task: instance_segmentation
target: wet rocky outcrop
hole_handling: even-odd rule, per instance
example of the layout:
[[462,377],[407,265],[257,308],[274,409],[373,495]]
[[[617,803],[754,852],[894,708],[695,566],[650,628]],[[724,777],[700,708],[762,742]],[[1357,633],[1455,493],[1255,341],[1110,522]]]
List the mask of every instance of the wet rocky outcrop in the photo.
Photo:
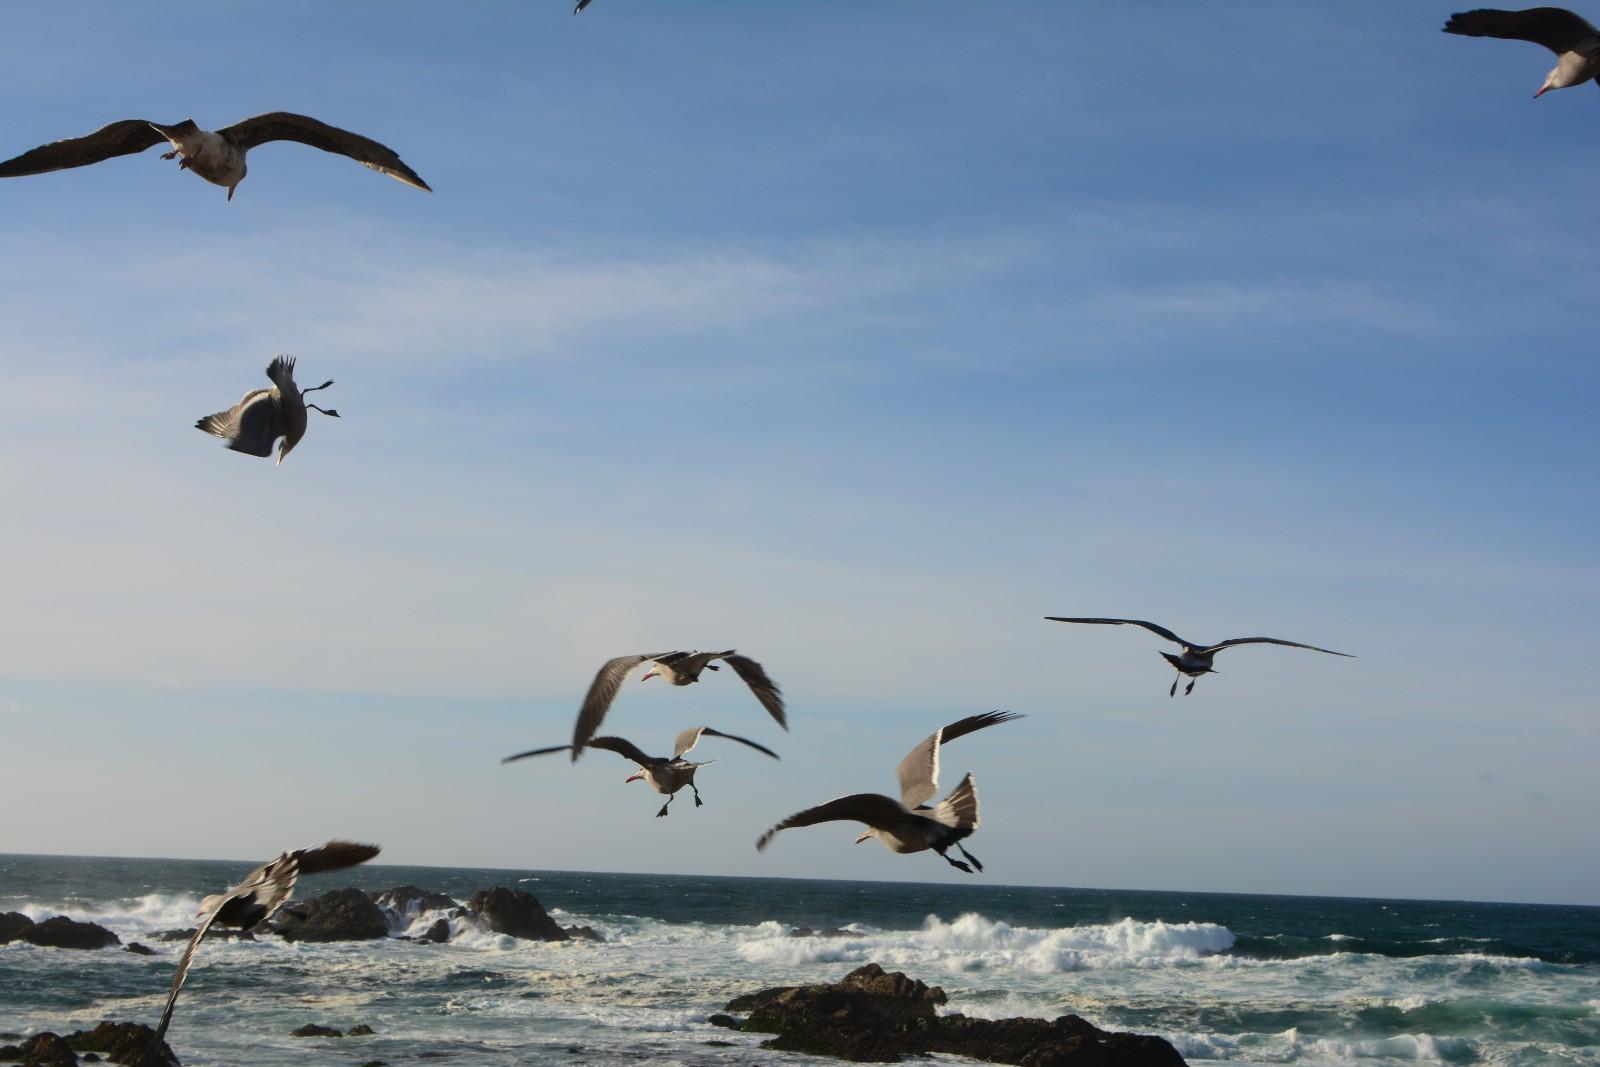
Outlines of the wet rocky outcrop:
[[467,910],[474,920],[494,932],[528,940],[559,941],[569,940],[573,936],[554,922],[537,899],[527,892],[499,886],[473,894],[467,903]]
[[1035,1019],[979,1020],[957,1015],[940,1016],[936,1010],[947,1001],[943,990],[869,963],[831,984],[772,988],[734,999],[726,1006],[729,1012],[747,1014],[739,1027],[743,1031],[775,1034],[764,1048],[831,1056],[858,1062],[896,1062],[904,1056],[938,1052],[1024,1067],[1183,1067],[1185,1061],[1169,1043],[1158,1037],[1105,1031],[1072,1014],[1052,1020]]
[[570,938],[576,940],[586,940],[596,942],[606,942],[603,934],[586,925],[574,925],[563,928]]
[[0,944],[5,944],[17,939],[21,934],[34,925],[33,919],[19,912],[0,913]]
[[377,891],[368,891],[367,896],[380,907],[401,917],[414,917],[426,911],[446,911],[452,918],[461,911],[460,905],[451,897],[409,885]]
[[289,1036],[302,1038],[309,1037],[327,1037],[336,1038],[344,1036],[342,1032],[336,1028],[313,1024],[307,1024],[290,1032]]
[[388,936],[388,925],[383,910],[360,889],[346,888],[328,892],[318,897],[283,908],[269,923],[271,930],[289,941],[322,942],[377,939]]
[[152,1045],[154,1031],[144,1024],[107,1022],[89,1031],[77,1031],[64,1038],[52,1032],[42,1032],[29,1038],[18,1046],[0,1046],[0,1061],[19,1061],[27,1067],[74,1067],[78,1064],[105,1061],[130,1067],[179,1067],[179,1061],[164,1041],[157,1048]]
[[88,950],[110,947],[122,943],[115,933],[96,923],[75,921],[64,916],[56,916],[41,922],[31,924],[19,932],[15,939],[42,947],[47,947]]

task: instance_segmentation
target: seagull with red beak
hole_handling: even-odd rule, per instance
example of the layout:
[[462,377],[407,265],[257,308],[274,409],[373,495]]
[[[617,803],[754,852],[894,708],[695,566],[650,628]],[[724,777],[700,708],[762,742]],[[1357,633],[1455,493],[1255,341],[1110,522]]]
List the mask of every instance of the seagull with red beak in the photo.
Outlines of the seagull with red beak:
[[1536,99],[1551,90],[1579,85],[1600,76],[1600,32],[1584,19],[1568,10],[1552,7],[1540,7],[1523,10],[1480,9],[1452,15],[1442,32],[1467,36],[1529,41],[1544,46],[1558,56],[1557,66],[1548,73],[1542,86],[1534,95]]

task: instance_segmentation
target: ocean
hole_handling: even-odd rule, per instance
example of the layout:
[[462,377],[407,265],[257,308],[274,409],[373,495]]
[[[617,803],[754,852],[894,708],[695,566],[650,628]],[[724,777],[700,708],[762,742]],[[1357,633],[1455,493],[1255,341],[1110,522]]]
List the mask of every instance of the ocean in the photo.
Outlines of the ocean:
[[[1531,905],[1012,887],[984,883],[920,884],[441,868],[369,865],[301,880],[298,900],[348,885],[371,889],[412,884],[460,899],[496,884],[533,892],[560,923],[593,925],[607,942],[533,943],[467,930],[440,947],[399,940],[313,945],[277,940],[205,943],[179,1003],[168,1041],[188,1066],[465,1062],[491,1067],[525,1063],[699,1065],[836,1062],[759,1050],[760,1037],[712,1027],[705,1020],[735,995],[774,985],[832,981],[868,960],[946,988],[950,1010],[981,1017],[1080,1015],[1102,1027],[1160,1034],[1192,1063],[1600,1065],[1600,908]],[[261,860],[238,862],[0,855],[0,910],[92,920],[160,954],[0,946],[0,1031],[83,1030],[106,1018],[155,1024],[182,944],[149,941],[154,931],[191,926],[198,899],[233,883]],[[373,1027],[370,1038],[298,1039],[288,1032],[305,1024]],[[436,916],[394,917],[393,934],[424,931]],[[791,937],[799,927],[846,929],[846,937]]]

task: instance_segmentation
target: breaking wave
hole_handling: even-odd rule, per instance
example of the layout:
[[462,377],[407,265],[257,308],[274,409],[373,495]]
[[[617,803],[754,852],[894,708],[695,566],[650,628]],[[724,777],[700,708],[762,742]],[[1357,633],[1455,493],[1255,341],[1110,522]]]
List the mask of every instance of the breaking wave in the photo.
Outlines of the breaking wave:
[[1226,927],[1208,923],[1172,923],[1126,918],[1114,923],[1043,929],[1015,926],[969,912],[949,923],[930,915],[918,931],[878,931],[846,928],[832,936],[792,937],[785,925],[769,922],[756,927],[755,935],[738,942],[738,954],[752,963],[876,962],[900,968],[934,966],[944,970],[975,971],[1017,968],[1037,974],[1106,969],[1153,968],[1194,964],[1231,948],[1236,938]]

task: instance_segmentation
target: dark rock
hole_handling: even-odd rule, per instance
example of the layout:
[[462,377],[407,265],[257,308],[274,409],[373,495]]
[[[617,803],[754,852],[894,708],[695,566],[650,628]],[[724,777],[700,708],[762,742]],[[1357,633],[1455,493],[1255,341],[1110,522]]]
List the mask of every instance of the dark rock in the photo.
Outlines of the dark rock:
[[125,945],[125,951],[140,955],[147,956],[156,954],[154,950],[138,942],[132,942]]
[[468,912],[491,931],[529,940],[557,941],[570,940],[570,935],[553,921],[537,899],[525,891],[494,887],[474,894],[467,904]]
[[430,910],[457,910],[461,908],[454,899],[446,895],[424,890],[414,886],[407,885],[379,891],[368,891],[367,896],[380,907],[401,916],[410,915],[414,916]]
[[335,1028],[327,1027],[314,1024],[308,1024],[290,1032],[290,1036],[299,1037],[343,1037],[342,1032]]
[[734,1043],[722,1040],[708,1040],[701,1043],[707,1046],[714,1047],[734,1047]]
[[1038,1067],[1183,1067],[1184,1061],[1170,1044],[1158,1037],[1106,1032],[1073,1015],[1050,1021],[1039,1019],[978,1020],[956,1015],[941,1018],[935,1010],[947,1000],[943,990],[869,963],[834,984],[776,988],[737,998],[728,1004],[728,1011],[749,1013],[740,1030],[777,1034],[762,1047],[830,1056],[861,1062],[897,1062],[902,1056],[946,1053],[986,1061]]
[[[226,940],[255,941],[256,937],[252,932],[213,925],[207,931],[204,940]],[[192,927],[187,929],[177,929],[162,931],[153,935],[154,939],[163,942],[187,942],[193,935],[196,928]]]
[[366,1036],[372,1036],[375,1032],[368,1024],[358,1024],[345,1032],[345,1036],[349,1037]]
[[605,936],[589,926],[579,926],[575,925],[563,928],[570,938],[598,942],[605,942]]
[[156,1034],[151,1027],[138,1023],[120,1023],[105,1021],[90,1031],[79,1031],[68,1036],[66,1040],[71,1047],[80,1053],[99,1053],[111,1062],[136,1067],[177,1067],[179,1060],[164,1041],[157,1050],[151,1045]]
[[720,1013],[709,1015],[707,1020],[708,1024],[725,1028],[734,1029],[740,1029],[741,1023],[731,1015]]
[[24,1041],[19,1049],[21,1062],[29,1067],[76,1067],[77,1057],[65,1039],[51,1032],[42,1032]]
[[21,1050],[18,1046],[12,1045],[4,1045],[0,1047],[0,1062],[8,1062],[20,1060],[22,1055]]
[[376,1060],[371,1060],[360,1064],[359,1067],[387,1067],[386,1061]]
[[0,944],[5,944],[17,939],[23,932],[35,925],[31,918],[19,912],[0,913]]
[[282,910],[270,923],[273,930],[289,941],[322,942],[377,939],[388,936],[388,926],[381,908],[359,889],[346,888],[333,891],[303,903],[294,911]]
[[448,942],[452,933],[448,920],[441,918],[433,923],[417,940],[425,942],[440,944]]
[[19,933],[19,939],[38,946],[75,949],[98,949],[120,944],[120,938],[108,929],[92,922],[79,922],[63,916],[57,916],[31,926]]

